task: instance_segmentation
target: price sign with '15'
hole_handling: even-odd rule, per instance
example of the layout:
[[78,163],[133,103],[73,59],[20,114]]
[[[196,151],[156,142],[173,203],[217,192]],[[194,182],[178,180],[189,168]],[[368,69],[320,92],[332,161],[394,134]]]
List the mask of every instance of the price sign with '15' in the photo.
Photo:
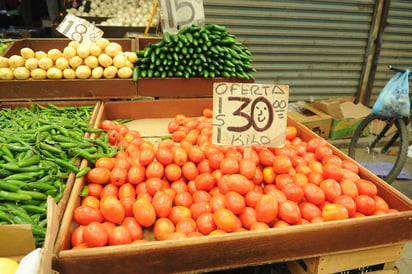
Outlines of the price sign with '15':
[[89,44],[94,43],[103,36],[103,31],[94,25],[90,23],[86,20],[75,16],[68,13],[56,29],[58,31],[70,39],[78,42],[82,44]]
[[167,32],[173,34],[177,33],[180,29],[186,26],[195,25],[199,26],[204,24],[205,18],[204,14],[203,1],[201,0],[160,0],[159,2],[160,12],[162,23],[163,32]]
[[259,146],[280,147],[284,145],[286,133],[288,103],[289,87],[285,85],[261,84],[237,83],[214,83],[213,92],[213,131],[212,140],[213,144],[221,145],[240,146],[248,147],[253,146]]

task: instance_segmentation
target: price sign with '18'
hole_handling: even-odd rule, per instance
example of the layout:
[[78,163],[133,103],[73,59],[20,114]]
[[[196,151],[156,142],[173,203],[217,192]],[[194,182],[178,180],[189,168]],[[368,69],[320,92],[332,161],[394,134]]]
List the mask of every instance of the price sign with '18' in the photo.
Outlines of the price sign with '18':
[[94,43],[103,36],[103,31],[94,25],[90,23],[86,20],[75,16],[68,13],[56,29],[58,31],[70,39],[77,42],[87,44]]
[[240,146],[248,147],[253,146],[261,146],[280,147],[284,145],[286,133],[288,103],[289,87],[285,85],[261,84],[237,83],[214,83],[213,92],[213,129],[212,140],[213,144],[221,145]]
[[205,18],[204,14],[203,1],[201,0],[159,0],[160,13],[162,22],[162,26],[163,32],[167,32],[173,34],[177,33],[180,29],[186,26],[195,25],[199,26],[204,24]]

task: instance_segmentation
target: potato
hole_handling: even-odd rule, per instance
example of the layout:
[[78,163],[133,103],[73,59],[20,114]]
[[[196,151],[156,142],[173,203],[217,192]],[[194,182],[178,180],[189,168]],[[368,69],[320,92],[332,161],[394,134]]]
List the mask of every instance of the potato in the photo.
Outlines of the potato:
[[118,69],[126,66],[126,57],[121,53],[117,54],[113,59],[113,65],[118,68]]
[[104,38],[100,38],[96,41],[96,45],[100,47],[102,51],[103,50],[107,47],[106,46],[110,44],[110,41],[108,39]]
[[52,79],[62,79],[63,75],[62,70],[59,70],[61,69],[54,67],[52,67],[48,69],[46,74],[47,76],[47,78]]
[[48,57],[47,53],[43,51],[36,51],[35,54],[35,58],[39,60],[42,58],[47,57]]
[[79,66],[83,64],[83,59],[80,57],[76,55],[77,56],[75,56],[71,58],[70,58],[69,62],[70,66],[72,69],[76,69]]
[[68,45],[70,47],[74,47],[72,48],[77,49],[78,46],[80,45],[79,42],[75,41],[70,41]]
[[2,67],[4,68],[0,68],[0,79],[3,80],[10,80],[14,79],[14,75],[12,70],[10,68]]
[[128,67],[132,69],[134,68],[134,64],[128,60],[126,60],[126,67]]
[[126,51],[125,53],[126,59],[132,63],[135,63],[137,60],[137,54],[134,52]]
[[112,79],[116,77],[117,73],[117,69],[118,70],[115,66],[109,66],[104,69],[103,74],[104,78],[108,79]]
[[66,79],[74,79],[76,78],[76,74],[74,70],[70,68],[67,68],[63,70],[63,77]]
[[25,67],[18,67],[13,70],[13,72],[15,79],[20,80],[25,80],[29,79],[30,75],[30,71]]
[[90,55],[90,51],[89,46],[88,46],[84,44],[80,44],[77,48],[77,55],[82,58],[84,59],[85,58],[89,56]]
[[35,53],[34,52],[31,48],[25,47],[20,50],[20,55],[25,59],[33,58],[35,57]]
[[84,65],[80,65],[80,66],[76,68],[75,73],[76,71],[76,77],[80,79],[86,79],[90,78],[91,74],[91,70],[88,66]]
[[5,57],[1,56],[0,57],[0,68],[8,68],[9,66],[9,59]]
[[11,68],[25,67],[24,66],[25,61],[24,58],[18,55],[13,55],[9,57],[9,64]]
[[90,55],[92,56],[88,56],[84,61],[84,64],[88,66],[88,67],[92,69],[98,67],[96,66],[100,66],[99,65],[98,57]]
[[103,53],[99,55],[98,60],[100,65],[104,67],[108,67],[111,66],[113,62],[112,58],[108,55],[104,53]]
[[62,70],[63,70],[69,67],[69,61],[64,57],[62,56],[58,58],[55,62],[56,67]]
[[92,73],[91,78],[94,79],[99,79],[103,77],[103,71],[104,71],[103,67],[99,66],[95,68],[92,71]]
[[36,58],[32,57],[30,58],[28,58],[25,62],[25,67],[30,70],[36,69],[38,66],[38,60]]
[[102,53],[102,49],[98,46],[95,44],[94,44],[90,46],[90,55],[97,57]]
[[76,49],[72,47],[71,47],[68,46],[63,49],[63,56],[67,58],[68,59],[69,59],[75,56],[77,53]]
[[121,49],[119,49],[119,48],[115,43],[111,42],[109,45],[108,44],[104,50],[105,53],[111,57],[112,57],[116,56],[120,51],[121,53]]
[[47,52],[48,57],[54,62],[63,55],[61,51],[58,49],[52,49]]
[[39,69],[40,68],[46,70],[50,69],[53,65],[53,60],[48,57],[43,57],[45,58],[41,58],[38,62]]
[[32,79],[37,80],[42,80],[46,79],[47,76],[46,71],[46,70],[38,68],[31,70],[31,75]]
[[133,71],[131,68],[127,67],[121,67],[123,68],[119,68],[117,74],[119,78],[124,79],[131,78]]

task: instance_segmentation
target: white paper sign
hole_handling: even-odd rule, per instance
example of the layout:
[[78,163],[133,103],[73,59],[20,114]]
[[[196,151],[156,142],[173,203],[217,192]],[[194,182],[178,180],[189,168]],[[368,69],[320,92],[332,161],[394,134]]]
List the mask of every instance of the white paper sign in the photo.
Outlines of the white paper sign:
[[95,43],[97,39],[103,37],[104,32],[93,24],[84,19],[75,16],[68,13],[56,29],[58,31],[70,39],[77,42],[86,44],[90,44]]
[[285,85],[242,83],[223,83],[214,83],[213,92],[213,128],[212,143],[218,145],[242,146],[246,147],[255,146],[259,146],[280,147],[284,145],[286,134],[289,86]]
[[162,26],[163,32],[167,32],[173,34],[177,33],[180,29],[186,26],[194,25],[199,26],[204,24],[205,20],[204,9],[202,0],[160,0],[159,2],[161,21],[162,19]]

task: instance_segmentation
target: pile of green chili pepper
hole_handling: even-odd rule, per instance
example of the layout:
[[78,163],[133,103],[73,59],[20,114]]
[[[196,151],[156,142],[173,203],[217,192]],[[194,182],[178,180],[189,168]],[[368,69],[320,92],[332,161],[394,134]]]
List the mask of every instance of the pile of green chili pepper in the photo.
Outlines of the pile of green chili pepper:
[[4,108],[0,110],[0,224],[31,224],[36,246],[42,246],[45,237],[47,224],[47,196],[52,196],[57,204],[63,195],[70,172],[75,172],[77,178],[88,173],[89,167],[79,169],[79,157],[87,159],[92,163],[99,158],[106,156],[114,157],[118,148],[108,145],[108,134],[99,134],[97,138],[93,139],[85,136],[87,132],[99,133],[103,130],[89,127],[89,122],[95,106],[61,107],[51,103],[46,106],[34,103],[28,107]]

